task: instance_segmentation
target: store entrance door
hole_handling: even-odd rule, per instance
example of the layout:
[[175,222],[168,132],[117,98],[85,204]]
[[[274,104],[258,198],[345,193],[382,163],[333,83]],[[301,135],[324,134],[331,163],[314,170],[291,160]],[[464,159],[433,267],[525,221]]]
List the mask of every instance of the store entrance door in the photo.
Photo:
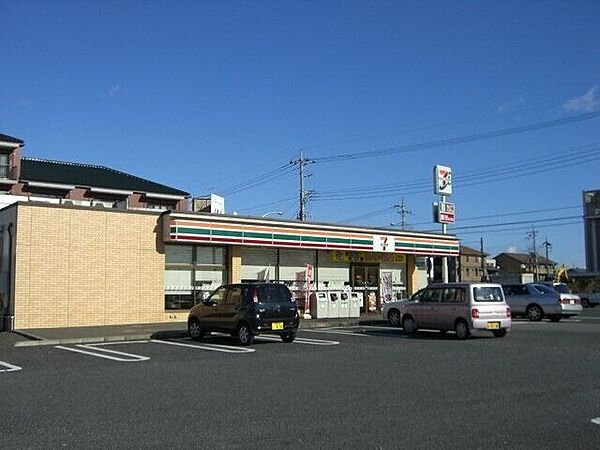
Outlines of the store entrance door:
[[363,307],[361,308],[361,312],[374,312],[380,309],[379,280],[379,264],[373,264],[369,265],[365,264],[351,265],[352,279],[352,289],[355,291],[363,291]]

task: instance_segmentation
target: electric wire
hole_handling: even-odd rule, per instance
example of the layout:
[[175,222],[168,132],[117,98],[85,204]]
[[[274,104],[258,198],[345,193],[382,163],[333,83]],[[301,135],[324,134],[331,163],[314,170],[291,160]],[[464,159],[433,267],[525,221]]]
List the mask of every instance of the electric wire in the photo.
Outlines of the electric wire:
[[344,153],[335,155],[318,157],[311,157],[316,162],[331,162],[341,160],[351,160],[411,152],[427,149],[449,146],[453,145],[473,142],[522,133],[580,122],[595,119],[600,117],[600,111],[575,115],[558,119],[502,129],[493,130],[461,137],[446,138],[422,143],[412,144],[408,144],[380,149],[360,152]]
[[[514,232],[521,232],[531,230],[531,227],[516,227],[514,228],[505,229],[489,230],[469,231],[461,232],[459,236],[476,234],[485,235],[489,233],[499,233],[514,234]],[[564,222],[566,223],[544,225],[536,226],[536,229],[544,229],[564,226],[568,226],[580,224],[584,224],[583,220],[576,220],[578,221]]]
[[[569,220],[578,218],[580,219],[583,217],[580,215],[570,215],[572,216],[567,216],[547,218],[535,219],[528,220],[507,222],[495,223],[491,223],[476,225],[472,225],[455,227],[451,225],[448,227],[448,231],[452,233],[456,231],[467,230],[471,230],[481,228],[493,228],[507,226],[529,224],[536,224],[549,222],[553,222],[565,220]],[[425,230],[428,231],[435,231],[433,230]]]
[[[481,216],[460,218],[460,222],[468,221],[484,219],[492,218],[513,216],[534,214],[542,212],[556,211],[574,209],[580,209],[582,205],[572,205],[574,206],[569,206],[550,208],[532,210],[498,214],[485,215]],[[423,225],[427,225],[431,224],[431,220],[427,222],[421,222],[413,223],[412,226]]]
[[[517,173],[524,172],[520,176],[538,173],[546,169],[568,167],[594,161],[600,157],[600,143],[587,145],[585,150],[576,151],[570,154],[565,154],[570,150],[562,151],[555,157],[541,156],[533,160],[524,160],[504,165],[498,165],[466,173],[461,176],[455,176],[453,182],[457,186],[467,186],[480,183],[480,179],[489,182],[517,177]],[[329,193],[332,191],[317,192],[315,198],[319,200],[340,200],[344,199],[351,200],[389,196],[396,196],[400,194],[430,192],[431,180],[422,179],[411,183],[394,184],[389,187],[380,187],[364,188],[361,192],[359,187],[348,193]],[[400,190],[401,186],[405,186],[407,190]],[[498,175],[508,175],[502,178]]]

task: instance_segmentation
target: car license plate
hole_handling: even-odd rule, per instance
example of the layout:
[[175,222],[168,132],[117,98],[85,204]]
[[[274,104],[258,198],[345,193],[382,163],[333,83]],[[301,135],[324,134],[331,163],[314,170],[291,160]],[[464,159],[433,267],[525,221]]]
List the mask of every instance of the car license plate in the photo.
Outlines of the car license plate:
[[500,329],[500,322],[488,322],[487,325],[487,329],[490,330],[496,330]]
[[272,330],[283,330],[284,326],[283,322],[273,322],[271,325]]

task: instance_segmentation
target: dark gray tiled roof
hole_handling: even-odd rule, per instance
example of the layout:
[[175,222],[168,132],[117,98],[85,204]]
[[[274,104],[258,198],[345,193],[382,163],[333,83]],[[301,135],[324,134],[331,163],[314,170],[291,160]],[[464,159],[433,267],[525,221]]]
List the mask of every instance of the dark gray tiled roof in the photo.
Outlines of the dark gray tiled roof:
[[16,138],[0,133],[0,142],[5,142],[22,145],[24,142],[20,139]]
[[21,161],[21,173],[20,180],[25,181],[32,181],[72,185],[86,187],[95,187],[111,189],[117,189],[138,192],[184,196],[190,196],[188,192],[173,188],[113,169],[101,166],[24,157]]
[[[482,254],[480,250],[474,249],[470,247],[461,245],[460,248],[460,255],[478,256],[482,256]],[[489,255],[488,254],[484,252],[483,256]]]
[[[498,255],[495,259],[499,258],[500,256],[504,255],[517,261],[523,264],[533,264],[533,256],[529,254],[515,253],[509,253],[505,252]],[[549,264],[547,265],[555,264],[555,262],[546,258],[542,256],[538,255],[537,260],[538,264]]]

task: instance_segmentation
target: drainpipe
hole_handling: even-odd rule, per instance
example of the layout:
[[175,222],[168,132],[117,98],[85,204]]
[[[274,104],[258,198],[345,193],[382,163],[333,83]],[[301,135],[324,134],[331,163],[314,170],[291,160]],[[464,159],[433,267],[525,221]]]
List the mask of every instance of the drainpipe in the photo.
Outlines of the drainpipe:
[[7,228],[8,234],[8,257],[7,280],[7,307],[6,311],[7,313],[6,322],[6,327],[8,331],[14,331],[14,303],[12,297],[12,278],[13,256],[13,225],[14,224],[10,223]]

